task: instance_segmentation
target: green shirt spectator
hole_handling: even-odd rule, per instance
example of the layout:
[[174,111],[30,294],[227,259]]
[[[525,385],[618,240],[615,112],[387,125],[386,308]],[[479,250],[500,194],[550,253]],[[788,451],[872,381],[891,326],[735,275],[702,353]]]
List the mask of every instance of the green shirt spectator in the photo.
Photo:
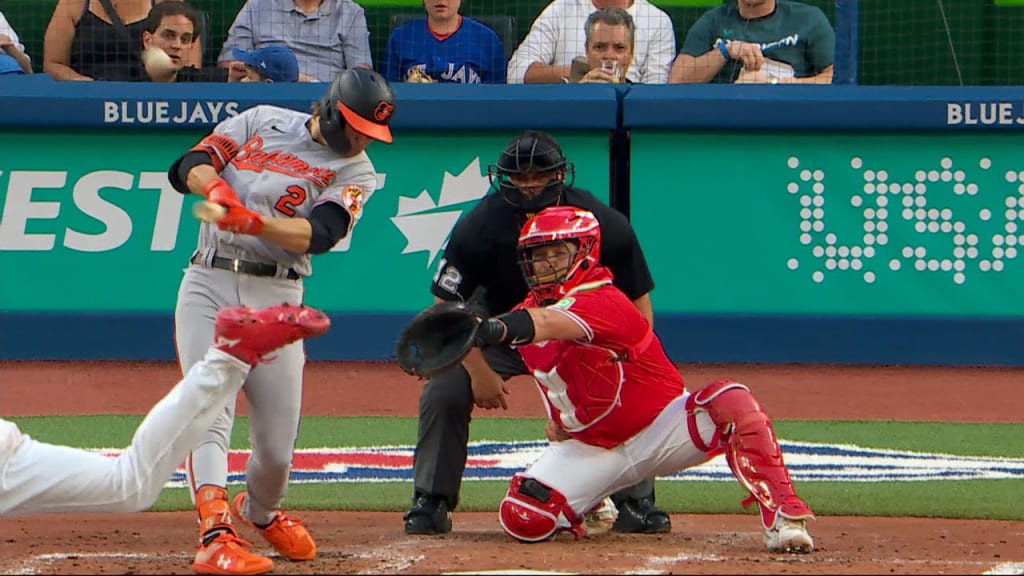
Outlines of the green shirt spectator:
[[791,0],[728,0],[724,5],[707,11],[689,30],[682,48],[673,65],[670,79],[671,83],[785,83],[832,84],[835,33],[826,16],[818,7]]

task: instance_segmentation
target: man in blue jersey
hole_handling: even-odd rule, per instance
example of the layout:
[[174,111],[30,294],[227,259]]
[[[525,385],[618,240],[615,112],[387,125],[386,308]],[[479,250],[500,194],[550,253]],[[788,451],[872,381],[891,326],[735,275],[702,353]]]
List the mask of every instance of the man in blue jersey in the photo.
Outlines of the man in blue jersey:
[[459,14],[461,0],[424,0],[427,16],[395,28],[390,35],[384,59],[384,75],[390,82],[447,82],[473,84],[484,83],[506,83],[506,65],[502,42],[493,30],[480,22]]

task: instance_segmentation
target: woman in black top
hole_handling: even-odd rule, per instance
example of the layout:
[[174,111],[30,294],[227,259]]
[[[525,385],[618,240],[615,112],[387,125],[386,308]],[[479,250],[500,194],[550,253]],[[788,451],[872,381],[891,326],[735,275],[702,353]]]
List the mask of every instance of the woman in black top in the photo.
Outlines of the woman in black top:
[[[146,18],[152,6],[166,0],[58,0],[44,37],[44,71],[57,80],[79,80],[136,81],[141,67],[140,54]],[[189,62],[197,66],[200,47],[197,42],[190,51]],[[107,3],[114,12],[118,25],[108,10]]]

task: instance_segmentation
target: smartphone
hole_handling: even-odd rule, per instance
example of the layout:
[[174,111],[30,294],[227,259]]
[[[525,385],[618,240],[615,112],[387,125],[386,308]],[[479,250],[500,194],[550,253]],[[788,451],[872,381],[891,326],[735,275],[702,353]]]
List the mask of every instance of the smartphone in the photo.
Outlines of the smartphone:
[[575,57],[571,63],[570,76],[570,82],[574,83],[578,83],[580,79],[590,71],[590,67],[585,57]]

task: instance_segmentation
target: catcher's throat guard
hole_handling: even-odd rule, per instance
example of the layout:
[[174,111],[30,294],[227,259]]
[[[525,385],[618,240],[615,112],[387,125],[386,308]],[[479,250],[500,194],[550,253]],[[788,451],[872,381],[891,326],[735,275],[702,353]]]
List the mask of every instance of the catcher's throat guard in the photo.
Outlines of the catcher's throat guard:
[[481,320],[466,303],[449,301],[437,303],[417,314],[409,324],[401,331],[396,347],[397,364],[407,373],[422,378],[431,378],[455,366],[465,357],[474,345]]

